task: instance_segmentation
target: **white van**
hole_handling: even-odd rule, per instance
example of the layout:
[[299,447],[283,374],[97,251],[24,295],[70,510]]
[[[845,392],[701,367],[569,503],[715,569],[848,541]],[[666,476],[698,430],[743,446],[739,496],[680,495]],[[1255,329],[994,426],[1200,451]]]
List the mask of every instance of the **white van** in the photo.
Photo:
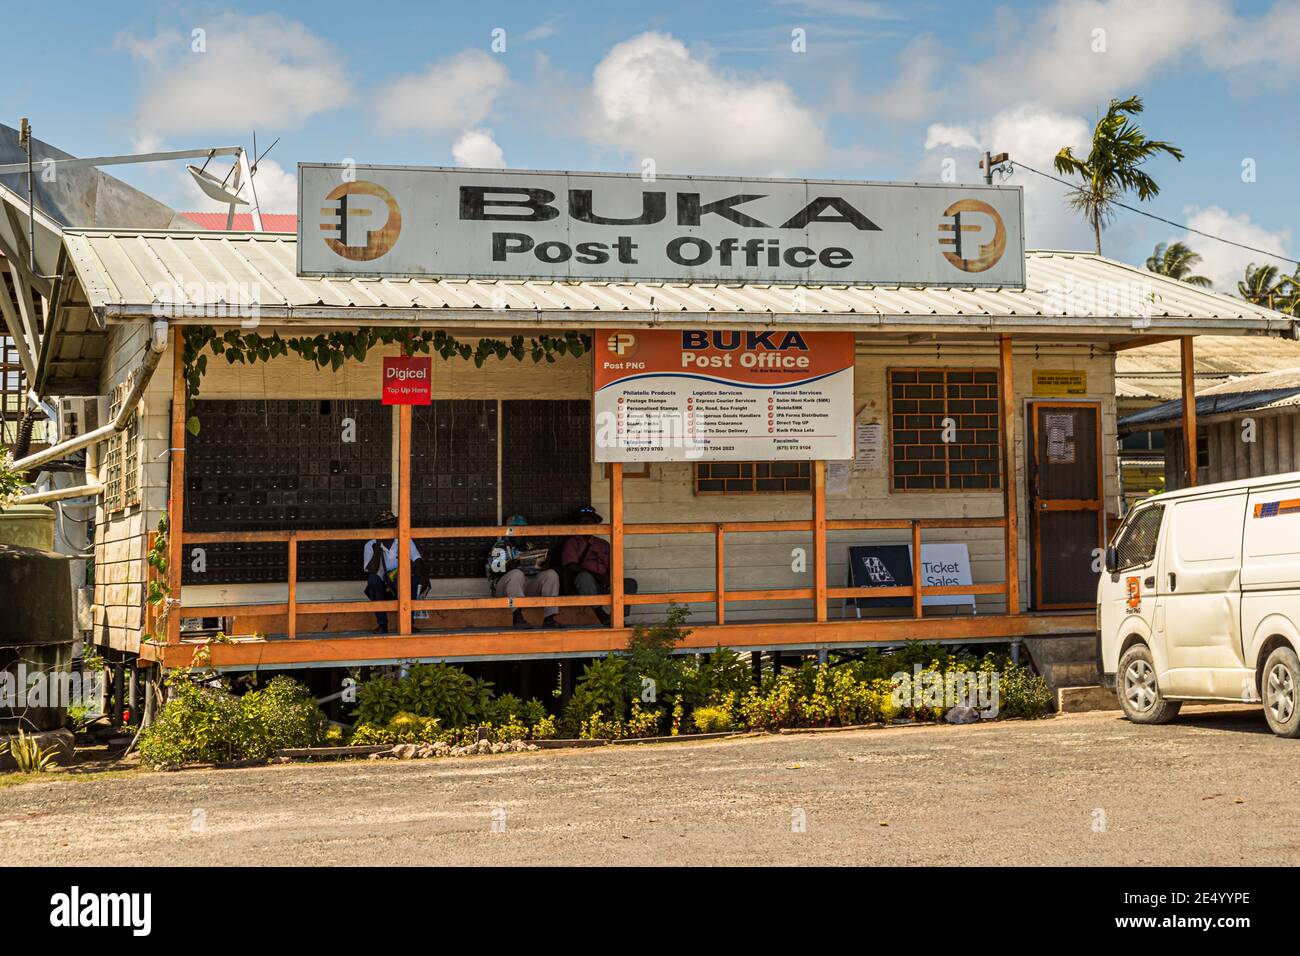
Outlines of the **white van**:
[[1268,723],[1276,735],[1300,737],[1300,523],[1300,472],[1184,489],[1155,496],[1135,507],[1117,530],[1107,551],[1098,589],[1099,654],[1104,683],[1115,689],[1127,718],[1139,723],[1161,723],[1174,719],[1183,701],[1228,702],[1263,702]]

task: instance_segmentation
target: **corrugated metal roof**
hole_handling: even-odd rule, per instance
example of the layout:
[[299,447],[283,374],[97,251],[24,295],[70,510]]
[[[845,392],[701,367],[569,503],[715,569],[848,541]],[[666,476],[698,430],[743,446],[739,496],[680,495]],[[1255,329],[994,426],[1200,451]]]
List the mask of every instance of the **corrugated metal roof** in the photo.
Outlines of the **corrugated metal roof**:
[[880,324],[939,324],[995,324],[985,320],[1023,320],[997,324],[1069,326],[1087,318],[1080,332],[1106,324],[1117,330],[1144,316],[1152,320],[1151,332],[1181,322],[1206,331],[1290,329],[1290,319],[1275,312],[1089,253],[1041,251],[1028,253],[1026,290],[951,287],[819,286],[650,282],[453,279],[441,278],[378,279],[297,277],[295,236],[271,233],[79,230],[65,234],[70,259],[91,305],[112,319],[155,314],[155,302],[165,306],[163,313],[209,309],[220,299],[212,290],[255,290],[262,319],[377,321],[396,318],[385,310],[436,310],[462,320],[501,321],[520,311],[558,321],[564,313],[608,313],[607,320],[671,321],[678,315],[718,321],[729,316],[779,315],[790,324],[840,321],[857,326]]
[[[1224,382],[1199,392],[1196,399],[1196,416],[1198,420],[1211,416],[1295,405],[1300,405],[1300,367],[1264,373]],[[1183,414],[1183,401],[1176,400],[1134,413],[1119,420],[1117,424],[1121,428],[1180,421]]]
[[[185,211],[180,213],[185,219],[206,230],[225,230],[228,216],[226,212]],[[265,232],[295,232],[297,227],[297,213],[271,213],[263,212],[261,216]],[[237,212],[234,217],[233,228],[238,231],[253,231],[253,221],[251,213]]]

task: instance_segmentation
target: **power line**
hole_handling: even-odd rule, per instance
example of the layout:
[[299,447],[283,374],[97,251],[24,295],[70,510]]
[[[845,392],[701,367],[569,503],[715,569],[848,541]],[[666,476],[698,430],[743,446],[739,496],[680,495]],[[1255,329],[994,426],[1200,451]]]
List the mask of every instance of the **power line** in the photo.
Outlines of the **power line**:
[[[1212,240],[1231,245],[1294,265],[1300,266],[1300,261],[1280,254],[1221,237],[1160,216],[1113,199],[1110,204],[1180,229]],[[1008,162],[1011,173],[1018,167],[1076,190],[1080,187],[1076,184],[1033,168],[1017,161]]]

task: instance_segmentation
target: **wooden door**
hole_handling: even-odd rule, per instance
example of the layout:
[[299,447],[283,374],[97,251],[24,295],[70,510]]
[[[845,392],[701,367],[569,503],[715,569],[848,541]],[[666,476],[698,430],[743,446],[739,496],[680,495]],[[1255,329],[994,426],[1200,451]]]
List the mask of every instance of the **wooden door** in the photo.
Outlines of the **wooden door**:
[[1043,401],[1030,404],[1029,499],[1034,608],[1039,610],[1091,608],[1096,602],[1098,548],[1105,548],[1100,407],[1096,403]]

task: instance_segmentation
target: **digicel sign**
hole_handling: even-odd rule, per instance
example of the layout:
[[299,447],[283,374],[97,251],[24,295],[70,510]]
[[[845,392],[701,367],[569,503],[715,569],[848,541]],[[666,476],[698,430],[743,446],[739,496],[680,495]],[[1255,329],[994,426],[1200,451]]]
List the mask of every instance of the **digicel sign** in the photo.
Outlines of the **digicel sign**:
[[383,364],[382,400],[384,405],[427,405],[431,403],[431,357],[384,357]]

